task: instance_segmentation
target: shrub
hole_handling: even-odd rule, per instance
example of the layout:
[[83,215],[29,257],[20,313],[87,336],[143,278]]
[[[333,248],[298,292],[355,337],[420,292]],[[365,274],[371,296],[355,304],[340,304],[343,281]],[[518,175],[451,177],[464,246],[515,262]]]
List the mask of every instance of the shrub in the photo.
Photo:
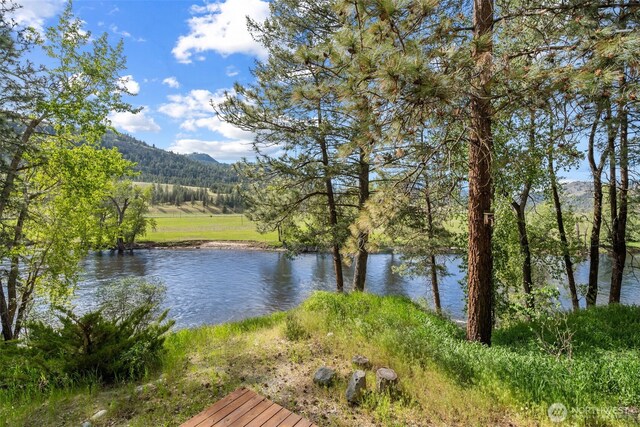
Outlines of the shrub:
[[77,378],[93,376],[105,382],[139,378],[158,361],[163,347],[164,335],[173,326],[173,321],[165,321],[167,312],[163,312],[155,321],[149,321],[149,316],[155,307],[149,304],[145,304],[115,319],[107,319],[100,310],[87,313],[79,317],[69,310],[61,309],[59,317],[62,325],[59,329],[40,322],[30,325],[29,346],[35,354],[46,360],[44,367],[46,372],[54,378],[66,377]]

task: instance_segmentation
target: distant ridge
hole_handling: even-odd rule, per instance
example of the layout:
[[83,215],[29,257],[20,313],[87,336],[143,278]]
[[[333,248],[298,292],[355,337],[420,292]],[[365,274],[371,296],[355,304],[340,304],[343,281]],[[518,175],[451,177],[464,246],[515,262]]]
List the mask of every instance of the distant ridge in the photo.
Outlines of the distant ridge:
[[224,189],[239,182],[239,178],[232,165],[220,163],[207,154],[199,153],[194,153],[187,155],[177,154],[157,148],[126,134],[117,134],[113,132],[109,132],[103,137],[102,146],[106,148],[117,148],[122,154],[124,158],[137,163],[135,170],[141,173],[135,180],[146,182],[204,187],[215,189]]
[[201,162],[206,163],[220,164],[219,162],[209,155],[205,153],[201,153],[193,152],[194,153],[186,154],[185,156],[190,159]]

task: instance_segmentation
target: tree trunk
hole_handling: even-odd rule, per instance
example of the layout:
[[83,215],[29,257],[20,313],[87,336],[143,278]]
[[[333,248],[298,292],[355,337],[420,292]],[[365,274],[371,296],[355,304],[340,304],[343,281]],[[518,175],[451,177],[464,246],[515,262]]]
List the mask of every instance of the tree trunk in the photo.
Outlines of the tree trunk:
[[[354,263],[354,268],[353,289],[357,291],[364,291],[366,278],[368,254],[368,245],[369,233],[358,225],[358,230],[356,238],[357,250]],[[370,166],[367,159],[365,151],[361,147],[359,157],[359,210],[361,213],[369,197],[369,180]]]
[[[336,280],[337,292],[343,292],[344,288],[344,283],[342,259],[338,237],[338,216],[332,180],[329,170],[329,155],[325,137],[324,134],[317,139],[320,146],[322,155],[322,162],[324,170],[324,178],[327,197],[327,201],[329,213],[329,222],[332,234],[332,252],[334,268]],[[322,127],[323,121],[323,117],[320,103],[318,103],[317,114],[318,112],[318,125]],[[318,84],[317,79],[315,84]]]
[[[493,218],[491,207],[493,193],[492,176],[492,157],[493,153],[491,91],[490,86],[492,75],[492,43],[488,39],[487,42],[474,44],[472,55],[477,69],[478,75],[471,84],[475,87],[470,96],[470,105],[471,125],[469,143],[469,183],[468,220],[469,226],[468,263],[468,308],[467,339],[490,345],[493,319],[493,300],[492,277],[493,263],[491,242],[492,238]],[[473,36],[475,41],[481,38],[492,37],[493,15],[493,0],[474,0],[473,19]]]
[[533,284],[531,254],[528,238],[526,219],[526,204],[532,183],[528,182],[520,196],[519,202],[512,199],[511,205],[513,210],[516,215],[519,237],[520,252],[523,257],[522,266],[523,286],[523,290],[525,294],[525,303],[528,308],[534,308],[535,302],[532,293]]
[[434,305],[437,313],[441,314],[441,303],[438,282],[436,258],[435,256],[432,239],[435,237],[433,225],[433,218],[431,201],[427,178],[425,178],[426,201],[427,213],[427,231],[430,242],[431,253],[430,256],[430,267],[431,283],[434,301]]
[[[597,298],[598,290],[599,252],[600,244],[600,234],[602,219],[602,197],[603,199],[601,176],[605,160],[608,156],[608,147],[602,155],[598,164],[596,164],[594,152],[595,148],[595,136],[601,112],[599,109],[594,120],[589,138],[588,154],[588,158],[592,173],[593,183],[593,221],[590,239],[590,260],[588,286],[586,298],[586,303],[587,307],[595,306]],[[610,121],[610,114],[608,118]]]
[[[614,189],[612,192],[611,202],[612,214],[612,255],[613,259],[609,303],[620,303],[622,281],[625,265],[627,253],[626,240],[626,235],[628,208],[628,189],[629,185],[628,154],[628,119],[625,105],[621,102],[619,106],[620,144],[619,152],[620,156],[620,168],[619,205],[616,213],[615,208],[617,193],[614,187],[616,183],[612,171],[611,185]],[[615,152],[609,154],[613,158],[612,167],[615,167]],[[624,87],[624,78],[620,84]]]
[[553,162],[553,155],[550,149],[548,156],[548,167],[551,184],[552,195],[556,214],[556,219],[562,247],[563,257],[572,304],[573,310],[578,312],[579,308],[579,302],[573,267],[573,263],[570,254],[568,241],[565,230],[564,225],[561,203],[558,190],[558,185]]
[[589,271],[588,288],[586,298],[586,303],[587,307],[595,306],[598,292],[599,251],[600,245],[600,234],[602,219],[602,185],[600,176],[593,176],[593,221],[590,239],[590,260]]
[[[19,267],[20,259],[18,254],[14,254],[11,258],[9,272],[7,279],[7,291],[6,296],[0,283],[0,316],[3,332],[3,337],[5,341],[16,339],[17,335],[15,325],[16,312],[18,308],[18,295]],[[26,204],[21,209],[18,218],[14,227],[14,233],[13,240],[7,246],[8,253],[14,248],[19,245],[23,237],[23,226],[28,212]]]

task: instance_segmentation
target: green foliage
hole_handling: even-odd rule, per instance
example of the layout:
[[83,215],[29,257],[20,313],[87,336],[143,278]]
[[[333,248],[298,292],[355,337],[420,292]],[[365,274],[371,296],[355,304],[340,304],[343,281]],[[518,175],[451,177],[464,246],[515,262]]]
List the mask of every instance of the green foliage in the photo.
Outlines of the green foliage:
[[101,209],[96,209],[94,214],[97,218],[100,225],[100,229],[94,242],[94,247],[98,249],[105,247],[116,249],[120,252],[133,247],[136,238],[145,236],[148,228],[155,228],[155,220],[147,217],[152,195],[151,188],[142,188],[129,181],[114,182],[103,200]]
[[[27,35],[5,20],[6,3],[2,2],[1,32],[7,39],[8,59],[0,69],[3,92],[0,108],[1,121],[7,132],[2,132],[2,149],[0,189],[0,264],[10,266],[0,272],[0,281],[7,291],[0,304],[3,339],[10,340],[18,337],[26,320],[26,313],[36,295],[45,294],[55,301],[68,295],[77,273],[78,262],[87,251],[90,239],[96,234],[97,222],[93,215],[112,180],[130,172],[131,164],[123,160],[116,150],[99,149],[95,145],[109,125],[107,116],[112,112],[135,111],[121,99],[126,92],[119,74],[125,67],[122,44],[111,46],[106,35],[94,36],[83,29],[83,22],[73,15],[71,2],[65,7],[56,26],[46,29],[44,38],[32,31]],[[29,51],[36,46],[40,46],[47,57],[45,65],[33,65]]]
[[30,324],[28,346],[40,358],[45,360],[44,371],[52,378],[70,378],[77,379],[91,376],[103,382],[112,382],[118,380],[136,379],[142,376],[159,362],[165,334],[173,325],[173,321],[165,322],[166,311],[149,324],[149,319],[154,306],[150,304],[145,304],[135,308],[124,316],[115,320],[106,318],[100,311],[89,312],[79,317],[71,311],[60,308],[59,318],[62,327],[52,327],[41,322]]
[[164,286],[156,282],[145,282],[135,279],[126,279],[109,284],[99,293],[97,310],[78,315],[67,308],[56,307],[58,325],[48,324],[41,321],[29,323],[27,338],[22,341],[10,341],[0,345],[0,361],[4,368],[0,373],[0,388],[5,390],[1,398],[18,399],[27,399],[31,396],[59,389],[83,384],[106,383],[138,379],[159,366],[165,352],[164,343],[167,333],[174,324],[174,320],[167,320],[167,312],[159,309],[164,296]]

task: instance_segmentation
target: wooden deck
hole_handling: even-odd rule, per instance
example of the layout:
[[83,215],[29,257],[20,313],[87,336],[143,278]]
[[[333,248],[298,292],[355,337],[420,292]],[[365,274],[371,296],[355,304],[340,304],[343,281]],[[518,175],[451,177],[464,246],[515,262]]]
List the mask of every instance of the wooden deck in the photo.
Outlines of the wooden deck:
[[184,423],[180,427],[211,427],[215,426],[240,427],[317,427],[316,425],[246,388],[241,388],[236,390]]

